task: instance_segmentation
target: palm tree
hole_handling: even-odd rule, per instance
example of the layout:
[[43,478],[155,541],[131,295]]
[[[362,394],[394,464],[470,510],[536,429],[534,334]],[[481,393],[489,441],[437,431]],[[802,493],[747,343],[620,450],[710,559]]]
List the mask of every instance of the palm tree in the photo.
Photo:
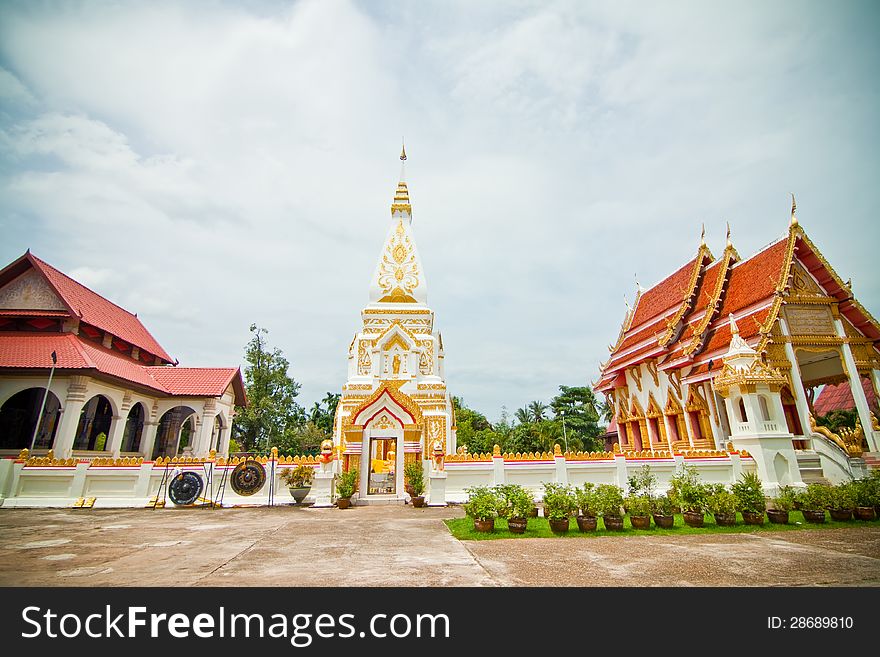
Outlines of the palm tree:
[[527,405],[532,421],[538,423],[546,420],[545,413],[548,407],[547,405],[540,401],[534,401]]
[[525,408],[519,408],[514,412],[514,417],[516,421],[519,425],[526,425],[531,421],[531,417],[529,411]]

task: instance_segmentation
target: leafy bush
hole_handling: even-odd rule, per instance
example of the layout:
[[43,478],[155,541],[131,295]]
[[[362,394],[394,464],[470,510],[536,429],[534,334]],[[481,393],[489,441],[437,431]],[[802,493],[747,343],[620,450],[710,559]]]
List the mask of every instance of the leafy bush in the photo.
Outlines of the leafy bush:
[[647,516],[651,515],[652,509],[651,502],[651,498],[643,495],[628,495],[624,501],[624,510],[631,516]]
[[682,465],[670,479],[670,485],[669,496],[682,510],[699,513],[705,512],[710,492],[708,486],[699,480],[699,473],[694,466]]
[[720,484],[711,487],[711,491],[707,501],[709,511],[713,514],[721,514],[728,515],[735,514],[737,509],[737,499],[735,495]]
[[750,513],[763,513],[766,509],[766,503],[761,482],[756,473],[746,473],[741,476],[740,480],[733,484],[731,488],[736,500],[736,509],[741,512]]
[[577,512],[578,508],[578,502],[573,489],[569,486],[561,484],[551,483],[545,483],[543,499],[545,514],[550,520],[559,520],[569,518]]
[[772,507],[777,510],[784,511],[792,511],[795,507],[798,495],[797,490],[791,486],[781,486],[776,497],[772,501]]
[[339,475],[336,486],[337,495],[342,498],[349,498],[353,495],[357,488],[358,480],[358,472],[356,469],[352,469]]
[[520,485],[514,484],[503,484],[495,487],[495,493],[501,503],[499,510],[499,516],[507,518],[527,518],[534,507],[534,499],[532,493],[527,489]]
[[652,497],[657,483],[657,478],[652,473],[649,465],[642,465],[636,473],[628,478],[628,494],[631,495]]
[[797,497],[799,508],[809,511],[824,511],[828,506],[831,487],[824,484],[812,483]]
[[500,510],[503,510],[503,503],[492,489],[485,486],[478,486],[465,489],[469,496],[467,501],[464,506],[466,514],[476,520],[487,520],[492,519],[498,516]]
[[586,517],[597,517],[599,514],[599,502],[597,490],[595,484],[588,482],[581,488],[576,488],[575,491],[578,506],[582,515]]
[[825,509],[830,510],[852,510],[856,505],[856,492],[852,483],[844,483],[829,488]]
[[609,484],[601,484],[596,488],[597,503],[599,514],[604,517],[619,517],[621,514],[621,508],[623,504],[623,492],[621,488],[615,485]]
[[880,505],[880,470],[872,470],[869,476],[860,480],[857,480],[854,484],[856,495],[856,501],[858,506],[868,507]]
[[404,475],[406,481],[412,489],[414,498],[422,495],[425,489],[424,480],[424,471],[422,463],[418,461],[406,463],[404,467]]
[[303,488],[311,485],[314,473],[313,467],[306,465],[300,465],[295,468],[287,468],[282,470],[279,476],[282,482],[287,486],[291,488]]
[[662,516],[674,515],[677,510],[677,507],[674,501],[667,495],[663,495],[651,498],[651,503],[652,513],[656,515],[664,515]]

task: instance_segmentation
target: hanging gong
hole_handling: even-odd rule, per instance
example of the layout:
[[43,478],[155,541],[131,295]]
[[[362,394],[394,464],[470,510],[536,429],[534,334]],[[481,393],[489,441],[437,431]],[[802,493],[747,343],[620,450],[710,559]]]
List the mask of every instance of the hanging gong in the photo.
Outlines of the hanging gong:
[[254,460],[247,460],[236,465],[230,477],[230,482],[233,489],[238,495],[245,496],[249,496],[254,494],[261,490],[266,481],[266,475],[264,467],[258,462]]
[[177,505],[184,505],[193,504],[198,498],[204,488],[204,484],[201,476],[193,472],[182,472],[174,477],[169,484],[168,494],[172,502]]

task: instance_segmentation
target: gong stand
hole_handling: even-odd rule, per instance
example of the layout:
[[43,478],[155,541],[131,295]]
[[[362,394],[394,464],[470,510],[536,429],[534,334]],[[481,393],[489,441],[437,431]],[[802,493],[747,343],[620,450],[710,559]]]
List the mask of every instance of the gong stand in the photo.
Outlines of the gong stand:
[[[214,500],[210,508],[216,508],[219,506],[221,509],[223,505],[223,498],[228,478],[229,470],[228,464],[224,466],[223,473],[221,477],[221,481],[218,487],[217,496],[213,498]],[[213,479],[212,481],[212,492],[213,490]]]
[[170,461],[166,466],[162,476],[156,496],[150,508],[154,511],[158,506],[160,491],[162,495],[163,507],[166,500],[168,478],[170,466]]
[[[213,461],[209,469],[207,462],[203,462],[202,465],[205,476],[205,488],[210,487],[210,494],[203,496],[203,499],[212,500],[213,498],[213,465],[214,467]],[[202,505],[203,507],[207,506],[211,507],[212,505]],[[207,493],[207,490],[203,491]]]
[[275,461],[273,457],[270,462],[271,463],[269,479],[269,489],[267,506],[271,507],[274,506],[275,478]]

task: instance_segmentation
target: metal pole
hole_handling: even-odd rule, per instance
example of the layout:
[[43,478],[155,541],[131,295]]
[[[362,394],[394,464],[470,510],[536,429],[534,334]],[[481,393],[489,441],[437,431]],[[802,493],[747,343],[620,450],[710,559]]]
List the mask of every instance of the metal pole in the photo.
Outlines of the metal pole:
[[566,452],[568,452],[567,437],[564,419],[565,413],[564,411],[561,411],[561,415],[562,419],[564,436],[564,440],[566,448]]
[[51,355],[52,363],[48,380],[47,386],[45,390],[31,442],[29,452],[32,453],[39,430],[51,382],[54,374],[54,370],[57,362],[57,355],[54,350]]

